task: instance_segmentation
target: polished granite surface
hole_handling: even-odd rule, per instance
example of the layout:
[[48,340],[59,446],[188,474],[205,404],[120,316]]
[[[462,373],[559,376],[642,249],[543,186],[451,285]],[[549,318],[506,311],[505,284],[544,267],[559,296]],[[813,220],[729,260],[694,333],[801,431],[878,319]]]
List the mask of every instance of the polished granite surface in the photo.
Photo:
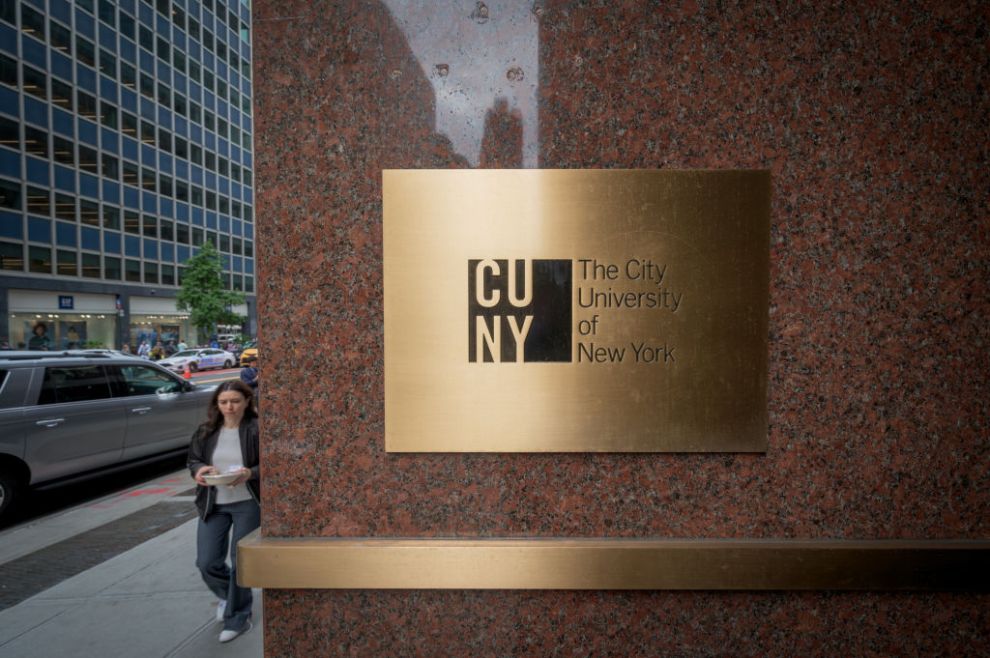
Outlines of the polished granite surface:
[[[990,536],[990,273],[987,13],[982,3],[821,3],[780,6],[764,3],[449,2],[256,0],[254,41],[260,322],[264,355],[263,533],[270,536],[517,536],[832,538],[985,538]],[[569,168],[769,168],[774,188],[771,234],[769,448],[766,454],[392,455],[383,452],[381,169],[479,167]],[[556,645],[566,655],[745,654],[968,654],[990,645],[990,606],[984,595],[643,593],[339,592],[269,591],[266,595],[266,644],[269,655],[548,655]]]

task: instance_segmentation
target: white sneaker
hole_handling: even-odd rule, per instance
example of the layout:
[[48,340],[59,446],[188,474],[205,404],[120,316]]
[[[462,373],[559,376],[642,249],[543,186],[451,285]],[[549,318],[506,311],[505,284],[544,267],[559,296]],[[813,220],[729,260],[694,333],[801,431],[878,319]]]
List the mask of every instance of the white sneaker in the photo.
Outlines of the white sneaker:
[[226,600],[219,600],[216,606],[216,612],[215,617],[217,622],[223,622],[224,616],[226,605]]
[[221,632],[219,636],[219,643],[225,643],[231,641],[240,635],[249,631],[253,627],[250,621],[240,630],[228,630],[226,629]]

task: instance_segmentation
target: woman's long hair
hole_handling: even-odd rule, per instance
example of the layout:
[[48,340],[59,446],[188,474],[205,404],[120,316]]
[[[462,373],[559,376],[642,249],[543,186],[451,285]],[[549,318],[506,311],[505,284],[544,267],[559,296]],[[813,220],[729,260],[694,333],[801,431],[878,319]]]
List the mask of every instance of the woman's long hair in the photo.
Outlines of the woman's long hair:
[[224,423],[224,417],[218,406],[219,395],[225,392],[235,391],[241,393],[247,401],[242,423],[258,416],[252,389],[242,381],[232,379],[220,384],[215,391],[210,400],[207,419],[200,427],[209,433],[217,432]]

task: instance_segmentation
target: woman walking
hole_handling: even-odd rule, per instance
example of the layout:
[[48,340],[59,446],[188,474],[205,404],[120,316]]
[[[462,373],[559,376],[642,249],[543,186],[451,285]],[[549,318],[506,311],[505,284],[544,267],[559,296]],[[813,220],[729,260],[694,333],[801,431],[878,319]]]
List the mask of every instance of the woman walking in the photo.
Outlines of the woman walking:
[[[217,620],[224,623],[219,638],[219,642],[228,642],[251,629],[252,589],[238,586],[236,582],[236,546],[238,541],[260,525],[259,439],[257,413],[251,389],[239,380],[231,380],[220,384],[211,399],[207,419],[193,436],[188,455],[188,467],[197,484],[196,503],[200,517],[197,533],[197,565],[207,586],[220,600],[217,606]],[[236,473],[232,482],[212,487],[204,476]],[[229,548],[231,567],[226,563]]]

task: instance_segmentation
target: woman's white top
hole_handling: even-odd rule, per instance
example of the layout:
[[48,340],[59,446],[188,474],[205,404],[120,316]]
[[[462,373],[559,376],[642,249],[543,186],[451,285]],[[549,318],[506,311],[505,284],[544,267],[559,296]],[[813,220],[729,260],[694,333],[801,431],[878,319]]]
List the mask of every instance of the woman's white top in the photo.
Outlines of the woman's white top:
[[[240,446],[238,429],[230,429],[223,427],[220,432],[216,448],[213,455],[213,465],[220,474],[243,468],[243,459]],[[245,484],[241,483],[232,487],[228,485],[220,485],[216,487],[216,504],[228,504],[250,499],[252,498]]]

